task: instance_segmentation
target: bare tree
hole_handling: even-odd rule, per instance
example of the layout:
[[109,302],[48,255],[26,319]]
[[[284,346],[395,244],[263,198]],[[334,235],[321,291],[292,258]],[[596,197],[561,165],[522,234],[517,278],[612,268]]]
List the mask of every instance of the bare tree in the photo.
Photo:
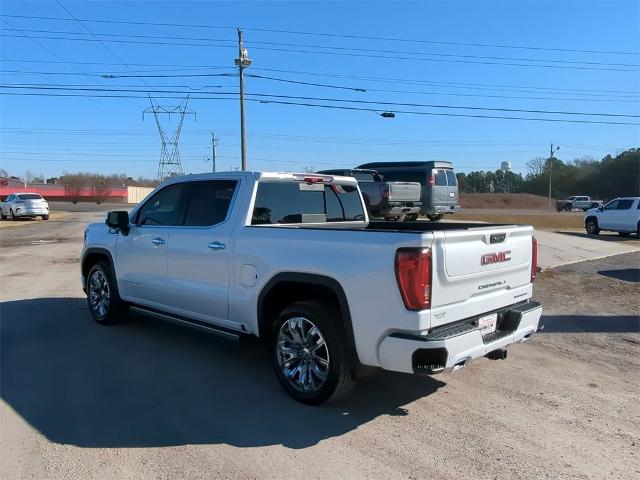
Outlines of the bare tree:
[[65,196],[71,200],[73,204],[77,203],[81,197],[83,188],[87,185],[87,177],[82,174],[72,174],[65,172],[61,178],[60,176],[59,183],[63,183],[65,190]]
[[92,179],[92,196],[94,197],[97,204],[101,204],[108,198],[112,191],[112,189],[107,179],[103,177],[99,176],[94,176]]
[[527,162],[526,165],[531,175],[536,176],[540,175],[545,172],[548,166],[548,158],[538,157]]

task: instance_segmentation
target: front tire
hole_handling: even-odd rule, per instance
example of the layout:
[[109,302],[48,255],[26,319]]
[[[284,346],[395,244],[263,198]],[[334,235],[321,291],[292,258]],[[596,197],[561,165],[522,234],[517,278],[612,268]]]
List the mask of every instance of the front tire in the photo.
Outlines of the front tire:
[[297,401],[312,405],[320,404],[330,400],[335,400],[349,392],[354,384],[353,362],[346,348],[346,342],[342,331],[338,312],[317,301],[299,301],[289,306],[280,313],[273,324],[271,344],[273,352],[273,367],[278,380],[287,393]]
[[87,301],[90,312],[95,321],[100,324],[111,324],[121,320],[125,309],[125,305],[120,298],[114,276],[109,265],[104,262],[98,262],[91,267],[87,276],[86,285]]
[[619,236],[624,237],[629,237],[630,235],[630,233],[628,232],[618,232]]
[[9,221],[15,221],[16,219],[16,218],[12,210],[10,208],[9,211],[8,217]]
[[589,218],[585,223],[585,229],[588,235],[598,235],[600,232],[597,221],[595,218]]
[[42,215],[42,220],[44,221],[49,220],[49,215]]
[[431,215],[428,215],[429,220],[432,221],[437,221],[441,220],[444,216],[444,214],[435,214]]
[[410,214],[406,215],[405,220],[408,221],[417,221],[419,217],[419,214],[415,213],[416,214]]

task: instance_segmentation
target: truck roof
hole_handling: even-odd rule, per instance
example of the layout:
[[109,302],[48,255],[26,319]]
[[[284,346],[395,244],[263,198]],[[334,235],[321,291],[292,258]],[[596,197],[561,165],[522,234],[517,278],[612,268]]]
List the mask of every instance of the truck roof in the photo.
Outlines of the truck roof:
[[[236,178],[243,178],[252,179],[256,181],[264,180],[279,181],[295,181],[295,177],[308,177],[321,176],[321,174],[302,172],[271,172],[249,171],[227,171],[223,172],[212,172],[208,173],[192,174],[174,177],[170,179],[165,180],[164,184],[178,183],[183,182],[197,180],[207,180]],[[331,175],[335,183],[347,185],[357,185],[357,181],[354,177]]]

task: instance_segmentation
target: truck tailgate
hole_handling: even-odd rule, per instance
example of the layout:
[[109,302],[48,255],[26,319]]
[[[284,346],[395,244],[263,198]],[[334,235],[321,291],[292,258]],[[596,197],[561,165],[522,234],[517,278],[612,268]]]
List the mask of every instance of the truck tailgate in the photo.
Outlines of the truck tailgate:
[[532,244],[533,228],[529,226],[503,226],[444,231],[436,239],[434,251],[434,268],[432,308],[464,302],[471,299],[478,301],[484,296],[495,298],[503,291],[506,306],[514,299],[511,290],[526,286],[531,282]]
[[389,195],[388,201],[401,202],[418,202],[421,198],[421,185],[417,182],[387,182]]

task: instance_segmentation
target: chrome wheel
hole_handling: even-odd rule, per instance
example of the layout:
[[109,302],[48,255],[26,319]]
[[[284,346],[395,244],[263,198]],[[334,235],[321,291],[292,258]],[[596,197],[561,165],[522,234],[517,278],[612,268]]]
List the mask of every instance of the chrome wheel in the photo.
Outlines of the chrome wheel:
[[276,344],[276,353],[279,366],[284,377],[291,386],[300,392],[315,392],[323,386],[329,374],[330,361],[328,348],[324,337],[316,325],[308,319],[301,317],[293,317],[284,322],[279,331]]
[[595,234],[597,229],[597,227],[595,221],[591,220],[588,220],[586,224],[586,230],[588,234]]
[[104,273],[100,270],[95,270],[91,275],[89,281],[89,299],[91,308],[96,317],[103,319],[107,316],[110,303],[110,291],[107,279]]

